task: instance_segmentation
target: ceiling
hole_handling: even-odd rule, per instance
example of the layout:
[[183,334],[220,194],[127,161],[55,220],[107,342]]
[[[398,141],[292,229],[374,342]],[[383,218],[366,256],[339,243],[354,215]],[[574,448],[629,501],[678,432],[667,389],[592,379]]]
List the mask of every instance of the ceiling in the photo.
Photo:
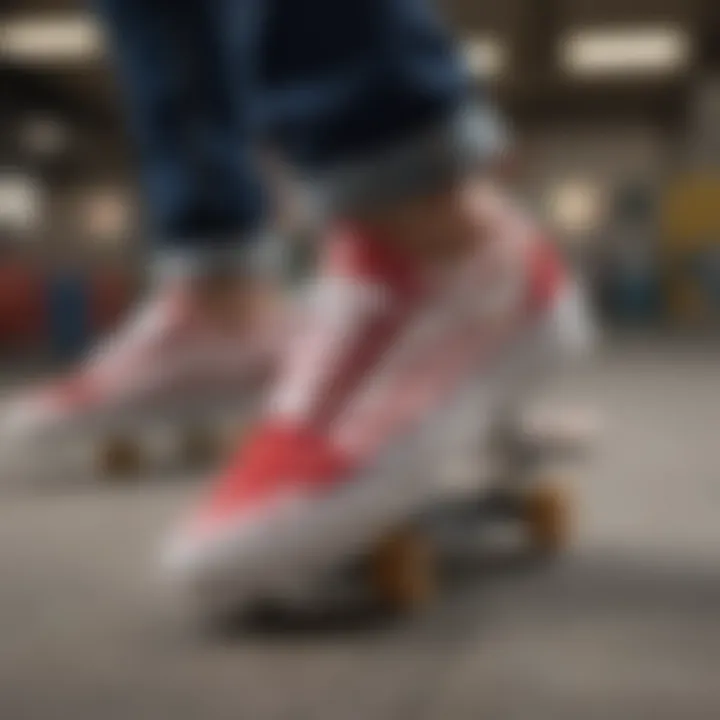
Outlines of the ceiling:
[[[682,119],[685,97],[699,66],[717,62],[720,45],[720,2],[709,0],[444,0],[442,4],[450,21],[464,38],[491,36],[504,44],[512,59],[507,69],[491,86],[501,105],[519,124],[617,122],[640,118],[672,125]],[[699,49],[686,71],[665,76],[597,80],[579,83],[559,70],[557,63],[557,45],[569,30],[617,25],[641,25],[659,24],[687,30]],[[3,61],[0,56],[0,104],[19,115],[49,110],[87,132],[87,138],[116,135],[120,126],[116,88],[104,59],[66,66]],[[74,0],[4,0],[0,18],[80,12],[84,5]]]

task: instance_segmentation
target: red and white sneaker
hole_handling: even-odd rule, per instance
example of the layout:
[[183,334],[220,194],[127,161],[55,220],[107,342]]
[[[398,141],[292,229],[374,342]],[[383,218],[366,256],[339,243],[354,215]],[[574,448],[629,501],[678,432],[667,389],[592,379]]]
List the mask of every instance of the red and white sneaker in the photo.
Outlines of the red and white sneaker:
[[0,431],[3,440],[36,439],[70,431],[90,429],[110,429],[150,418],[174,420],[232,404],[247,396],[254,374],[267,369],[275,352],[273,334],[277,330],[265,317],[240,317],[232,322],[226,318],[214,320],[208,312],[202,311],[193,294],[183,287],[175,287],[159,294],[141,306],[117,331],[99,344],[77,370],[65,376],[19,392],[5,400],[1,410]]
[[282,593],[366,548],[385,531],[430,503],[439,490],[431,471],[439,437],[451,426],[450,419],[488,392],[487,377],[507,348],[550,314],[568,283],[557,254],[537,237],[537,232],[508,206],[498,208],[494,240],[480,242],[470,256],[440,277],[422,277],[410,263],[358,231],[340,230],[329,244],[328,262],[320,277],[306,317],[291,346],[287,362],[258,428],[212,485],[207,496],[172,537],[162,558],[170,575],[204,602],[220,607]]

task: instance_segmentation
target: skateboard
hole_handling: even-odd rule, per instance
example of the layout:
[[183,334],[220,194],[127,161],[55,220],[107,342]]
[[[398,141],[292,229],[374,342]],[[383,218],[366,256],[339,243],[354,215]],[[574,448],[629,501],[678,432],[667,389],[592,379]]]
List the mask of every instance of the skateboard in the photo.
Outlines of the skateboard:
[[14,440],[6,440],[2,447],[3,457],[10,462],[22,456],[25,464],[45,468],[50,462],[55,470],[62,474],[64,468],[74,473],[78,467],[86,468],[103,481],[120,484],[136,481],[144,473],[167,469],[189,471],[204,469],[219,461],[235,447],[243,435],[255,408],[258,394],[253,391],[228,393],[221,401],[211,397],[199,404],[125,409],[118,413],[85,417],[40,428]]
[[437,602],[446,578],[447,534],[477,537],[473,531],[484,525],[514,526],[524,558],[553,559],[572,543],[574,524],[574,505],[569,487],[578,462],[584,460],[593,440],[590,429],[578,427],[572,430],[525,428],[499,431],[491,440],[491,450],[502,459],[489,478],[463,489],[462,493],[453,492],[441,497],[427,509],[390,530],[359,555],[350,558],[310,586],[296,588],[283,597],[259,598],[239,612],[233,607],[205,616],[215,627],[235,629],[249,618],[270,618],[271,622],[317,615],[319,609],[337,611],[341,608],[358,608],[358,603],[381,617],[413,615]]
[[[236,427],[232,429],[220,421],[211,419],[177,424],[165,434],[170,436],[169,451],[174,463],[190,470],[207,467],[222,458],[242,433],[242,424],[239,420]],[[110,481],[127,481],[138,476],[142,472],[152,467],[154,454],[153,443],[148,441],[147,434],[137,427],[113,431],[106,435],[96,438],[94,444],[94,467],[100,476]]]
[[123,423],[90,434],[88,439],[92,455],[92,463],[98,476],[110,482],[128,482],[136,478],[143,472],[152,471],[164,463],[171,467],[191,471],[205,469],[220,461],[234,449],[245,433],[253,414],[254,403],[247,397],[238,397],[235,402],[211,412],[179,413],[174,417],[163,414],[155,417],[149,415],[133,423]]
[[442,552],[440,536],[443,528],[475,527],[484,523],[512,524],[519,533],[523,549],[535,557],[551,558],[561,553],[572,541],[574,522],[574,506],[569,485],[580,461],[584,459],[592,444],[595,428],[588,422],[563,426],[549,424],[542,428],[534,424],[497,431],[491,441],[491,450],[500,460],[490,481],[440,499],[432,508],[381,538],[356,568],[366,591],[377,604],[389,611],[402,614],[419,610],[431,603],[439,594],[442,583]]

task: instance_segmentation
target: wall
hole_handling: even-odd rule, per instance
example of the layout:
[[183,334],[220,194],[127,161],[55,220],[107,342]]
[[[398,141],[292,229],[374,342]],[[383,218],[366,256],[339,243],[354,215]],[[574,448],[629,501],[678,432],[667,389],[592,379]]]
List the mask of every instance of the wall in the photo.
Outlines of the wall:
[[[549,197],[559,185],[570,183],[586,184],[594,190],[595,199],[603,207],[597,212],[602,219],[599,232],[609,243],[614,239],[623,246],[627,246],[626,239],[620,237],[625,231],[614,216],[615,203],[618,193],[633,186],[644,187],[656,195],[662,187],[668,172],[672,155],[672,148],[667,137],[652,127],[633,126],[601,129],[551,129],[538,131],[527,136],[524,161],[526,172],[526,192],[536,206],[547,213]],[[658,227],[654,218],[648,217],[645,222],[634,222],[631,230],[636,246],[655,242]],[[587,240],[593,240],[598,233],[591,233]]]

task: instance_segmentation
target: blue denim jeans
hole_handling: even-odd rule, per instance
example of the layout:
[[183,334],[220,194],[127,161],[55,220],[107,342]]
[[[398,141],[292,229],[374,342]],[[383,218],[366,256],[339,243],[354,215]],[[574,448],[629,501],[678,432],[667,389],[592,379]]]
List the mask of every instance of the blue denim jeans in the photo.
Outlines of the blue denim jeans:
[[468,161],[468,143],[479,155],[487,150],[487,141],[468,128],[476,122],[468,112],[469,80],[447,33],[428,0],[95,0],[107,25],[124,85],[133,135],[137,143],[148,210],[163,252],[190,256],[222,254],[252,240],[262,226],[266,205],[256,154],[259,141],[277,145],[328,211],[347,215],[367,207],[432,188]]

